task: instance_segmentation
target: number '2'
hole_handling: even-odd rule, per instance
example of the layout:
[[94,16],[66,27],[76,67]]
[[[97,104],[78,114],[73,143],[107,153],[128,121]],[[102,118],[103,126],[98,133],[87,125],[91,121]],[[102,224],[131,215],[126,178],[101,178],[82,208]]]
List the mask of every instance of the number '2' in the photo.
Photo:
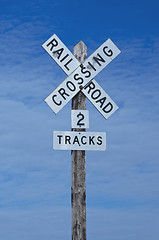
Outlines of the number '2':
[[85,125],[86,124],[81,122],[83,119],[84,121],[84,115],[80,112],[77,116],[79,119],[77,123],[78,127],[79,125],[80,127]]

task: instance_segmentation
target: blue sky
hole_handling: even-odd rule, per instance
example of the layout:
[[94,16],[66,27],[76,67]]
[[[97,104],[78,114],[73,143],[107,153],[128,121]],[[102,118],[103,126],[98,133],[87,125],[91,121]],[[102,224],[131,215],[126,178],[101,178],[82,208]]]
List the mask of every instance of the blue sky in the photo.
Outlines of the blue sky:
[[71,239],[71,156],[70,151],[53,151],[52,146],[52,134],[54,130],[70,131],[71,127],[71,103],[67,104],[56,116],[43,100],[66,78],[66,75],[41,46],[54,32],[72,52],[74,45],[81,40],[88,46],[88,56],[96,50],[103,42],[109,38],[118,46],[122,53],[94,78],[115,102],[120,108],[106,121],[88,100],[87,107],[90,117],[90,127],[87,131],[105,131],[107,135],[107,150],[103,152],[93,151],[86,152],[87,221],[87,239],[96,240],[135,240],[159,240],[159,192],[158,188],[159,180],[159,149],[158,145],[159,133],[159,110],[158,106],[159,98],[159,70],[158,66],[159,58],[159,31],[158,2],[153,0],[149,1],[116,1],[82,1],[64,1],[42,0],[36,1],[0,0],[0,87],[1,91],[0,98],[0,235],[2,240],[30,240]]

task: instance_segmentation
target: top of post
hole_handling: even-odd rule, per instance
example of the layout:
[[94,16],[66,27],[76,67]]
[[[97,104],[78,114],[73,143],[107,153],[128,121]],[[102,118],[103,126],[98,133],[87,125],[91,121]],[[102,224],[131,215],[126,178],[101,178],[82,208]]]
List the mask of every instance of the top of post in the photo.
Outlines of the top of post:
[[87,46],[83,43],[85,42],[81,41],[79,42],[74,46],[73,51],[74,56],[78,59],[80,63],[82,63],[86,60],[87,56]]

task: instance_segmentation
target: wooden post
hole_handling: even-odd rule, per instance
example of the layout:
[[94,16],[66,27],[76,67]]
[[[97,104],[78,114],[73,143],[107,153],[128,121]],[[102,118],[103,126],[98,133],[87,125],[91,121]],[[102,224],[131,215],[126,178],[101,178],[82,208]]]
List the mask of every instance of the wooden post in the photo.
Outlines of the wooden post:
[[[72,150],[71,152],[72,164],[72,183],[71,192],[72,214],[72,240],[86,240],[86,197],[85,176],[85,151],[79,150]],[[76,45],[74,46],[73,53],[75,57],[79,60],[79,62],[83,63],[87,57],[87,48],[85,44],[81,41]],[[85,110],[86,108],[86,98],[82,92],[80,91],[72,100],[72,110]],[[85,131],[85,129],[72,129],[72,131]]]

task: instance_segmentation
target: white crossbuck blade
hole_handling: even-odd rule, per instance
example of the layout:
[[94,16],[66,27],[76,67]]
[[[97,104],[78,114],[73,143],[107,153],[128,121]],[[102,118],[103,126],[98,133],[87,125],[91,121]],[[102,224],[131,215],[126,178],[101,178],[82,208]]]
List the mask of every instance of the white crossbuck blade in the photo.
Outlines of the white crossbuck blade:
[[121,52],[110,39],[106,41],[90,56],[86,60],[83,64],[79,63],[75,57],[55,34],[47,40],[42,46],[56,62],[64,71],[69,76],[48,96],[45,100],[46,102],[55,113],[58,113],[77,93],[81,90],[85,95],[93,104],[107,120],[112,114],[119,108],[109,96],[100,86],[93,78],[106,66]]

